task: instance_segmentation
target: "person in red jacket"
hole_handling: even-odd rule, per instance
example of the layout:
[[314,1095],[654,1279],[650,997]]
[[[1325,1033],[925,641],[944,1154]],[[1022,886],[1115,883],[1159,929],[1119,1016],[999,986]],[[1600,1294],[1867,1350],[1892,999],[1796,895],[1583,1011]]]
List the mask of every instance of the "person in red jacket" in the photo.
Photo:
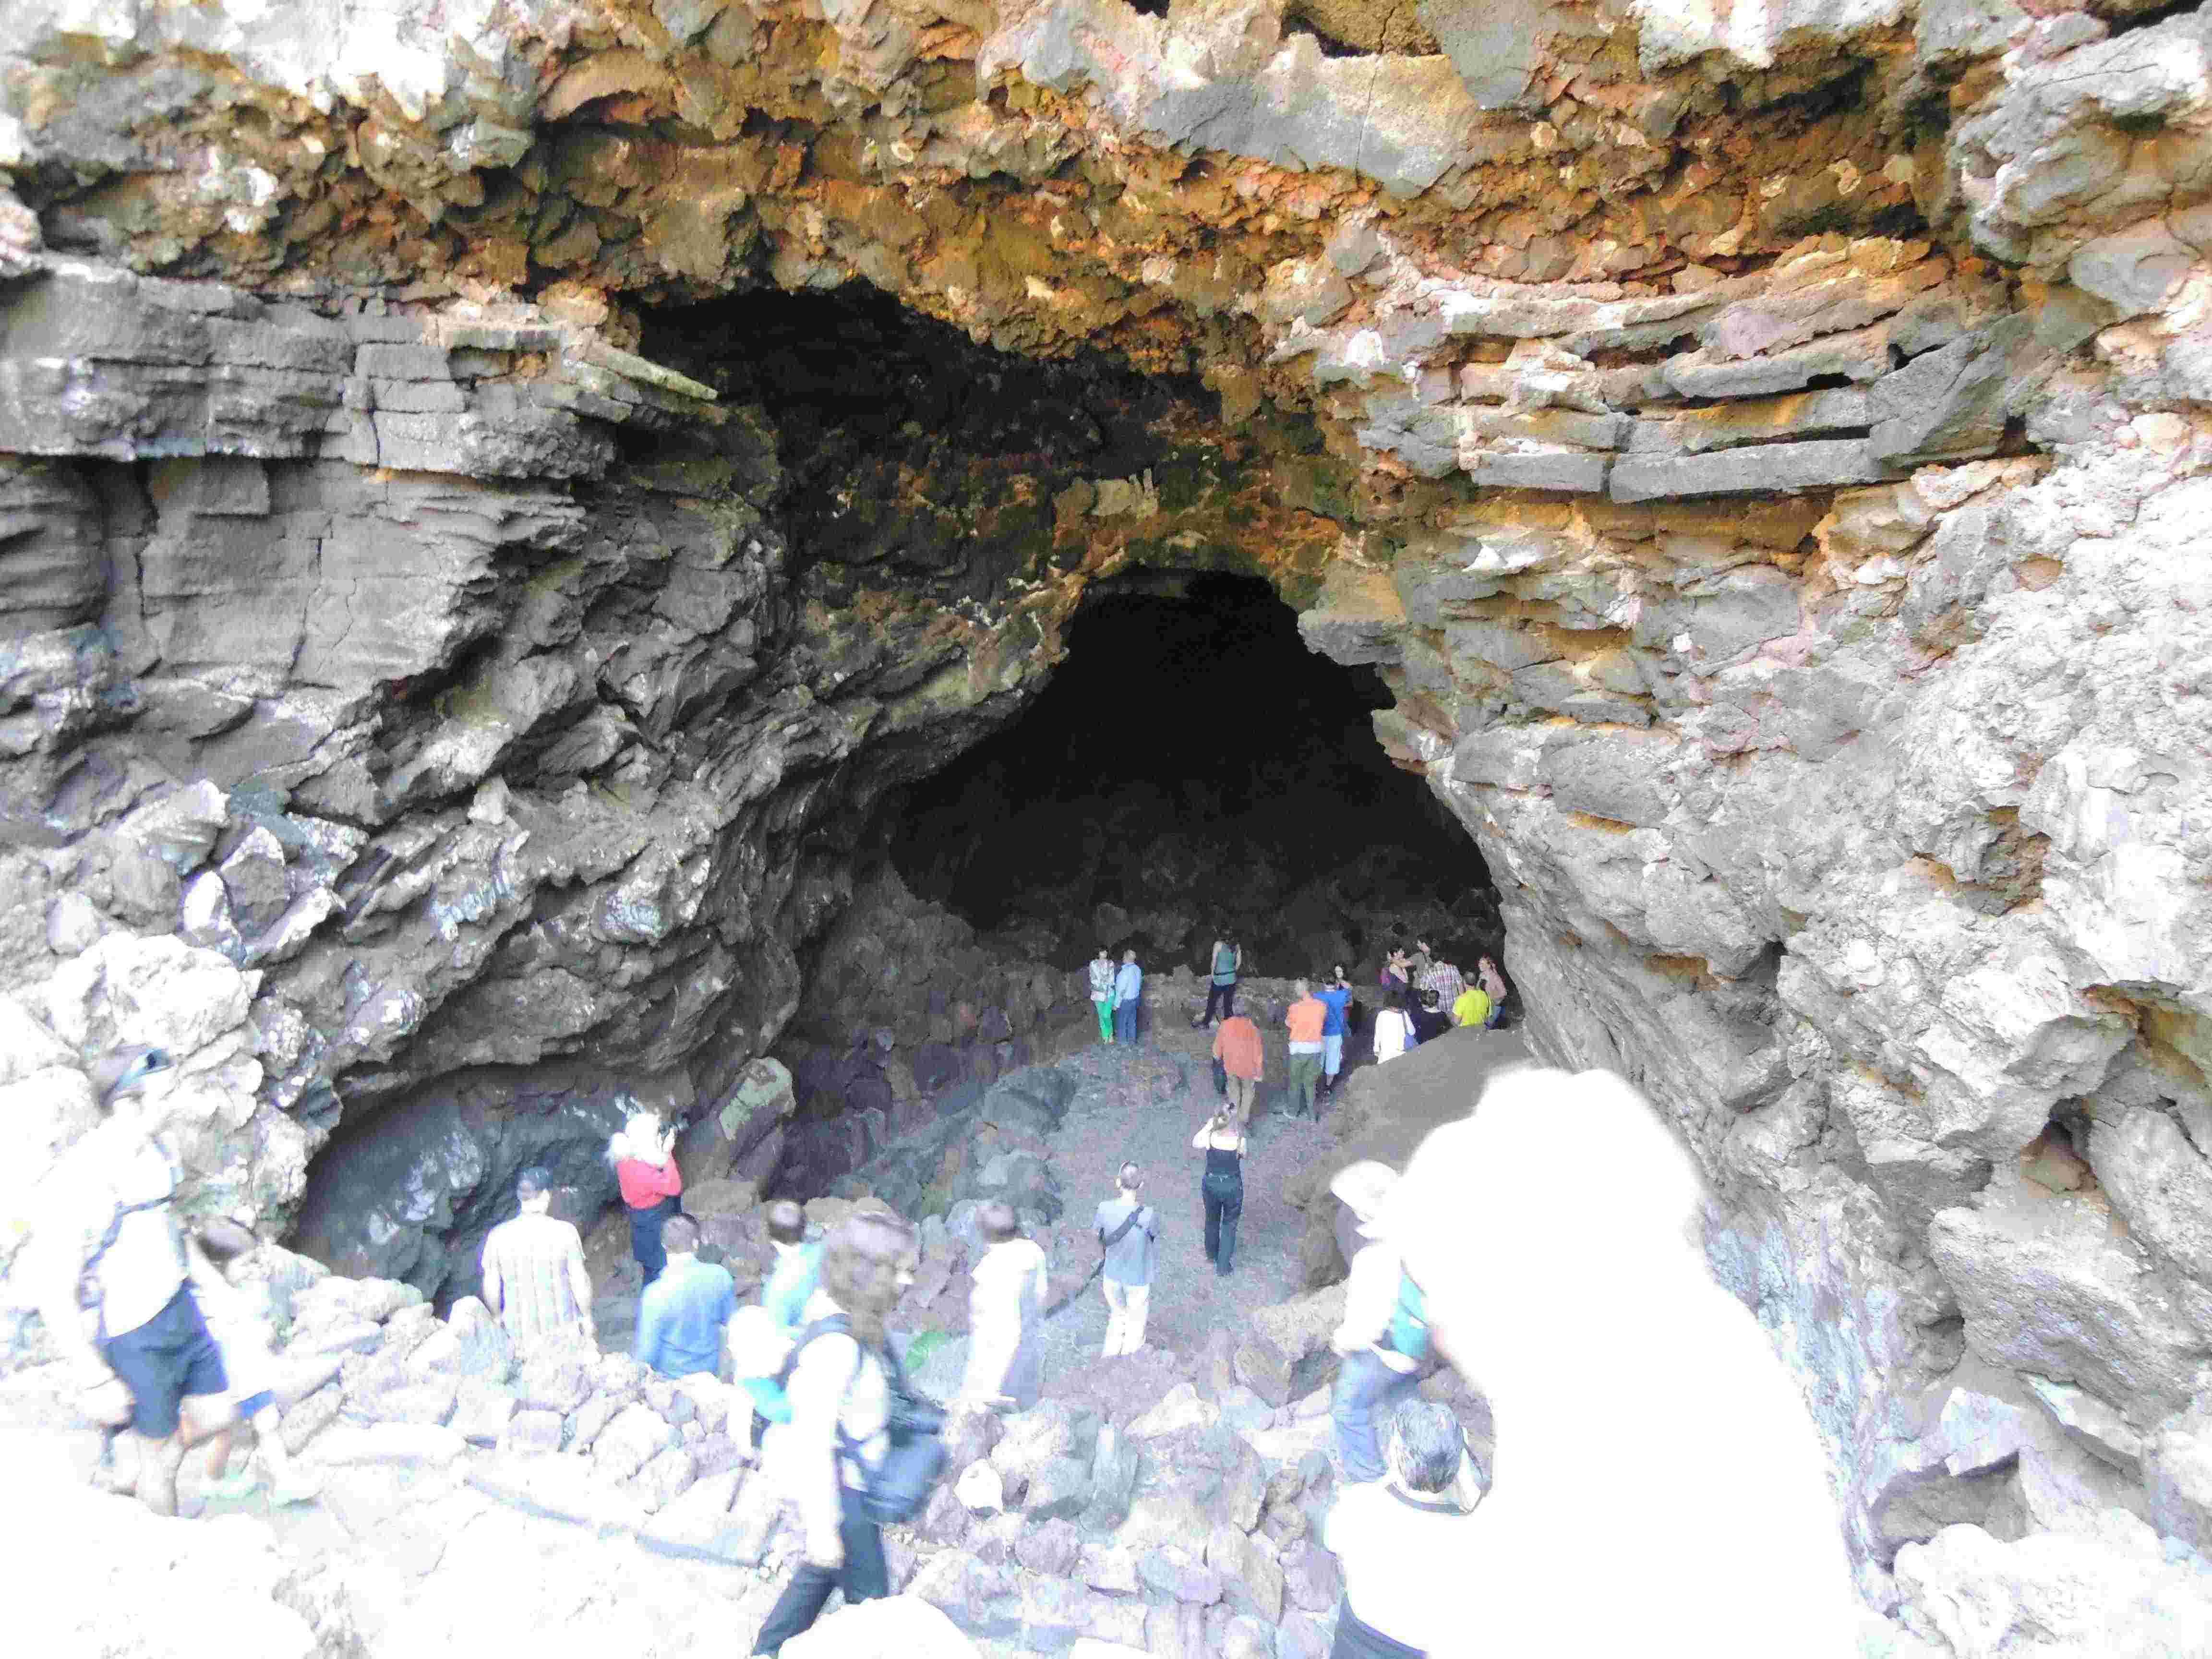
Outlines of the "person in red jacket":
[[679,1212],[683,1181],[672,1152],[677,1132],[673,1125],[664,1129],[654,1115],[642,1113],[630,1117],[624,1129],[611,1139],[608,1152],[629,1218],[632,1253],[641,1270],[643,1285],[651,1285],[665,1268],[667,1260],[661,1233],[667,1220]]

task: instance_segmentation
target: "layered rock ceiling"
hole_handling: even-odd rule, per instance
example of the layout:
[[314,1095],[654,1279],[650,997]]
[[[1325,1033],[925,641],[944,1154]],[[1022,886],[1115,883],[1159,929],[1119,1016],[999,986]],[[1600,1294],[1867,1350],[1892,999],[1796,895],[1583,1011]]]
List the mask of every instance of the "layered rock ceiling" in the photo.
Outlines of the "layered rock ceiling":
[[434,1170],[395,1169],[380,1230],[448,1226],[514,1115],[581,1145],[621,1089],[717,1103],[788,1019],[876,804],[1006,716],[1049,670],[1086,586],[1146,564],[1265,574],[1320,651],[1380,665],[1398,698],[1378,731],[1464,822],[1497,878],[1534,1043],[1557,1060],[1622,1069],[1674,1115],[1717,1182],[1716,1255],[1808,1379],[1867,1561],[1957,1519],[2011,1538],[2121,1510],[2203,1545],[2212,1487],[2186,1413],[2212,1358],[2212,930],[2207,915],[2212,484],[2212,20],[2186,6],[1881,0],[1751,6],[1218,1],[1147,15],[1114,0],[399,0],[329,6],[17,0],[0,15],[0,720],[5,1073],[25,1182],[91,1117],[78,1061],[118,1036],[183,1050],[198,1090],[198,1202],[289,1218],[325,1137],[439,1102],[458,1149]]

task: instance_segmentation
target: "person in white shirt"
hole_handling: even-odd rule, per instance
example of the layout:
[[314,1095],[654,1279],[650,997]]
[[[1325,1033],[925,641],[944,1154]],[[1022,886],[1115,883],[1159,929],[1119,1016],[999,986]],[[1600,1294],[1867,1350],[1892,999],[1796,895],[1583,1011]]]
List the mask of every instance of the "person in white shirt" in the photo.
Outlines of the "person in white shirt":
[[1122,963],[1116,974],[1115,983],[1115,1005],[1113,1015],[1115,1042],[1133,1045],[1139,1041],[1139,1003],[1144,976],[1133,949],[1124,951]]
[[[793,1418],[776,1437],[775,1460],[799,1518],[805,1557],[759,1632],[752,1654],[776,1656],[786,1641],[813,1626],[833,1589],[841,1589],[848,1604],[890,1594],[881,1524],[870,1517],[860,1500],[871,1473],[880,1470],[890,1451],[892,1373],[885,1320],[913,1279],[919,1258],[918,1236],[904,1219],[884,1211],[858,1211],[839,1225],[823,1243],[821,1285],[805,1306],[799,1348],[787,1385]],[[836,1319],[845,1327],[813,1330],[822,1322]]]
[[1039,1328],[1049,1294],[1046,1258],[1036,1243],[1022,1237],[1012,1206],[995,1201],[981,1206],[977,1222],[988,1248],[973,1268],[970,1302],[970,1349],[962,1395],[972,1403],[1019,1411],[1036,1406],[1042,1389],[1042,1343]]
[[1406,993],[1401,989],[1391,991],[1387,1006],[1376,1014],[1373,1029],[1374,1054],[1378,1065],[1401,1056],[1413,1043],[1413,1030],[1410,1014],[1407,1011]]
[[94,1083],[112,1115],[74,1148],[47,1184],[48,1208],[27,1253],[29,1281],[40,1286],[40,1310],[51,1340],[72,1368],[92,1413],[103,1422],[130,1420],[137,1457],[132,1478],[138,1498],[156,1515],[175,1515],[177,1473],[187,1449],[225,1429],[232,1420],[228,1375],[188,1279],[198,1254],[179,1232],[173,1206],[182,1170],[164,1137],[176,1107],[176,1070],[168,1054],[157,1048],[129,1048],[107,1054],[94,1069]]
[[1483,1571],[1478,1547],[1467,1522],[1480,1494],[1480,1482],[1454,1413],[1442,1403],[1413,1399],[1398,1407],[1389,1425],[1387,1474],[1380,1480],[1346,1487],[1326,1517],[1322,1541],[1338,1559],[1346,1585],[1330,1659],[1420,1659],[1427,1654],[1449,1652],[1480,1620],[1479,1609],[1469,1606],[1468,1578]]
[[1387,1166],[1371,1160],[1353,1164],[1334,1177],[1330,1189],[1358,1218],[1358,1234],[1369,1240],[1352,1260],[1343,1319],[1329,1342],[1343,1359],[1331,1401],[1335,1447],[1346,1483],[1381,1480],[1386,1472],[1376,1427],[1393,1404],[1417,1388],[1424,1353],[1401,1352],[1398,1316],[1406,1279],[1399,1251],[1382,1233],[1381,1212],[1398,1176]]
[[[1468,1525],[1462,1625],[1444,1654],[1697,1654],[1699,1659],[1843,1659],[1857,1652],[1856,1598],[1826,1457],[1796,1384],[1751,1311],[1713,1280],[1705,1255],[1704,1182],[1669,1125],[1618,1076],[1522,1066],[1492,1077],[1468,1119],[1432,1131],[1382,1202],[1383,1231],[1422,1289],[1437,1345],[1489,1400],[1497,1427],[1496,1481]],[[1611,1554],[1595,1586],[1588,1570],[1591,1516],[1602,1514],[1606,1535],[1634,1542]],[[1571,1164],[1576,1190],[1571,1216],[1560,1215],[1557,1192],[1529,1173]],[[1353,1592],[1361,1615],[1385,1616]]]

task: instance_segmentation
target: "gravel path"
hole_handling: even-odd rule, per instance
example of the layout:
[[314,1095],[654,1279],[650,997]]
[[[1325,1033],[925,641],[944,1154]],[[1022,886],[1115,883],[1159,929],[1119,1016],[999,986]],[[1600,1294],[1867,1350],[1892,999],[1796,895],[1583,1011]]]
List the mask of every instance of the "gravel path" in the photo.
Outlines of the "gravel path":
[[[1337,1143],[1318,1123],[1268,1113],[1264,1092],[1249,1137],[1243,1210],[1232,1273],[1219,1277],[1204,1255],[1204,1215],[1199,1185],[1205,1157],[1188,1142],[1217,1103],[1210,1079],[1210,1034],[1177,1024],[1133,1048],[1097,1047],[1059,1063],[1084,1079],[1050,1147],[1069,1223],[1084,1227],[1098,1201],[1111,1196],[1121,1163],[1133,1158],[1145,1171],[1144,1198],[1160,1215],[1160,1239],[1146,1342],[1195,1358],[1214,1329],[1243,1329],[1255,1310],[1299,1295],[1297,1244],[1304,1218],[1284,1200],[1290,1173],[1332,1153]],[[1045,1390],[1051,1394],[1054,1377],[1097,1359],[1108,1321],[1103,1294],[1095,1284],[1045,1326]],[[933,1351],[915,1377],[924,1392],[945,1399],[958,1389],[969,1346],[963,1336]]]

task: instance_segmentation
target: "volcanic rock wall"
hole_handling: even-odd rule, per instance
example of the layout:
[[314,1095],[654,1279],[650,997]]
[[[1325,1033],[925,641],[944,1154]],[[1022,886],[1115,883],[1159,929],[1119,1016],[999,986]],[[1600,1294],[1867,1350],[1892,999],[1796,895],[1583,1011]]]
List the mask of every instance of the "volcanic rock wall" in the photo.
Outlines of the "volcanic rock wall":
[[[1111,0],[416,3],[313,11],[30,2],[0,20],[0,439],[9,645],[9,1082],[69,1110],[27,1120],[58,1145],[90,1109],[73,1066],[112,1033],[173,1041],[203,1080],[209,1190],[275,1213],[330,1121],[447,1079],[580,1054],[714,1100],[791,1008],[794,953],[842,897],[855,814],[1012,706],[1091,580],[1140,560],[1258,569],[1298,606],[1317,649],[1383,666],[1400,699],[1378,729],[1467,823],[1505,896],[1510,960],[1540,1050],[1635,1076],[1681,1123],[1720,1189],[1715,1256],[1800,1362],[1837,1455],[1872,1595],[1899,1542],[1978,1522],[1897,1559],[1920,1628],[1961,1647],[1945,1572],[2017,1585],[2053,1534],[2121,1587],[2159,1545],[2212,1538],[2203,1366],[2212,1353],[2212,1092],[2206,1088],[2204,474],[2212,27],[2197,11],[2150,5],[1543,6],[1178,4],[1155,18]],[[1000,465],[976,592],[933,565],[963,538],[881,532],[825,567],[777,532],[775,437],[701,358],[641,356],[658,307],[860,279],[999,348],[1199,377],[1212,396],[1155,420],[1156,453]],[[942,479],[891,467],[880,489],[927,498]]]

